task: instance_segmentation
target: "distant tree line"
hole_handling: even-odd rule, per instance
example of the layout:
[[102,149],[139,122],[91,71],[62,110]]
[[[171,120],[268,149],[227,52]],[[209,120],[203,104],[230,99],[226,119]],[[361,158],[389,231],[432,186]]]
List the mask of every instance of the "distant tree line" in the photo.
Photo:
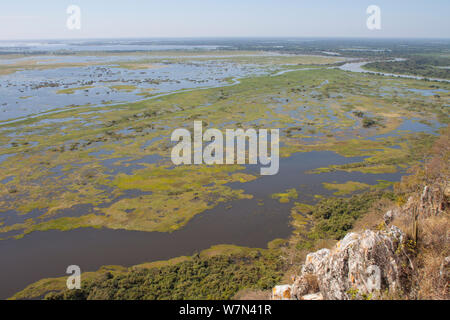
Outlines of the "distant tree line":
[[446,68],[450,66],[450,58],[442,57],[432,57],[416,56],[403,61],[380,61],[367,64],[365,67],[371,70],[389,73],[415,75],[430,78],[450,79],[450,69]]

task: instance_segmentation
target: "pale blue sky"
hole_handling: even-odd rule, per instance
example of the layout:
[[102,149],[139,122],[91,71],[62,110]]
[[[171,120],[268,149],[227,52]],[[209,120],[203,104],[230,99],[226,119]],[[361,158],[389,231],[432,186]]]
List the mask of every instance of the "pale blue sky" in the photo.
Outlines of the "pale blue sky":
[[[312,1],[296,0],[125,0],[21,0],[7,1],[0,1],[0,40],[30,39],[144,37],[379,37],[450,38],[450,0],[370,0],[316,0]],[[81,7],[81,30],[71,31],[66,28],[66,9],[71,3]],[[366,28],[366,8],[373,3],[381,8],[381,30],[371,31]]]

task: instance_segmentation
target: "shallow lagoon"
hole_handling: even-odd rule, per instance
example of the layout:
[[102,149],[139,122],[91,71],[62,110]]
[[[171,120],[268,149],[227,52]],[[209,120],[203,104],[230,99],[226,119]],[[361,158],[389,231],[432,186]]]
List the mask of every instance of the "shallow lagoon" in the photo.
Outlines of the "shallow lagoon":
[[[153,67],[134,70],[123,68],[113,64],[81,67],[65,67],[52,69],[19,71],[9,75],[0,76],[0,120],[8,120],[37,114],[57,108],[88,105],[96,106],[114,103],[133,102],[152,95],[202,87],[212,87],[227,84],[229,79],[239,78],[266,73],[267,71],[260,67],[249,65],[242,65],[220,61],[212,62],[204,62],[198,61],[194,63],[158,63]],[[73,91],[67,91],[72,87]]]

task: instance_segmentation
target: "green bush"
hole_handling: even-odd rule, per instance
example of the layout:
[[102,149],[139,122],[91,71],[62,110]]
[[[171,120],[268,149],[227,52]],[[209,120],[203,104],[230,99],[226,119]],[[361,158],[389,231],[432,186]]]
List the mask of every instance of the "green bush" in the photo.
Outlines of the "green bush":
[[228,256],[224,255],[202,258],[197,255],[190,260],[173,265],[156,268],[131,271],[124,274],[113,275],[108,273],[100,279],[84,283],[80,290],[66,290],[54,293],[50,293],[44,298],[51,300],[72,300],[103,299],[107,300],[120,299],[148,299],[152,300],[159,299],[230,299],[241,289],[249,288],[262,290],[271,288],[281,280],[283,265],[279,258],[273,253],[262,253],[257,251],[247,254],[235,254]]
[[375,119],[366,117],[364,117],[362,121],[362,124],[364,128],[367,128],[377,125],[378,123]]
[[344,237],[348,231],[352,228],[356,220],[366,213],[375,201],[383,197],[386,197],[394,201],[394,196],[392,192],[369,192],[353,196],[349,198],[329,198],[321,200],[315,207],[311,213],[314,219],[314,226],[309,234],[309,239],[334,239],[338,240]]

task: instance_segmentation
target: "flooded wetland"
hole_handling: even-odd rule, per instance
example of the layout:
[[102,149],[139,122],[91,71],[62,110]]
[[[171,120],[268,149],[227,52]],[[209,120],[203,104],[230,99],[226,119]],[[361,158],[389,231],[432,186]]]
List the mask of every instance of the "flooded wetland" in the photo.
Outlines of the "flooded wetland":
[[[346,197],[360,192],[390,188],[434,141],[441,128],[447,126],[450,83],[353,70],[355,57],[280,53],[276,51],[236,50],[227,47],[195,46],[142,48],[139,52],[117,47],[114,53],[105,45],[88,51],[74,50],[61,54],[49,53],[0,54],[0,256],[0,298],[9,298],[39,279],[64,276],[67,265],[78,264],[83,272],[93,272],[107,265],[122,268],[185,256],[206,250],[228,250],[235,247],[270,248],[289,237],[307,207],[328,196]],[[278,175],[261,176],[255,165],[174,165],[171,161],[171,132],[178,128],[192,129],[194,121],[202,121],[204,128],[233,129],[280,128],[280,161]],[[41,289],[31,288],[25,298],[36,298],[51,290],[51,285],[43,279]]]

